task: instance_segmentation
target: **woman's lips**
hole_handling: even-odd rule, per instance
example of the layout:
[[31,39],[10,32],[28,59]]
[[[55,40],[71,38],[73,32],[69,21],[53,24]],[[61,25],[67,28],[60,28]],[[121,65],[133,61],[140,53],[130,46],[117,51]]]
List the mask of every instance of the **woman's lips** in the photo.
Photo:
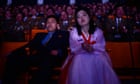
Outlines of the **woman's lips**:
[[86,21],[83,19],[82,18],[81,23],[84,23]]

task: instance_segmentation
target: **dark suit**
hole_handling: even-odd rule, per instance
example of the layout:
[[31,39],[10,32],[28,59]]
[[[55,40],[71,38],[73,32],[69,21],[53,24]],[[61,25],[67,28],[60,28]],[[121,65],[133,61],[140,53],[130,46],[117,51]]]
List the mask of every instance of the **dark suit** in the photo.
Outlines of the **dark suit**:
[[[60,31],[56,31],[53,35],[52,37],[46,45],[42,45],[42,41],[46,36],[48,34],[44,33],[38,33],[33,40],[26,45],[21,48],[17,49],[17,50],[12,52],[12,54],[8,57],[5,71],[4,80],[7,82],[9,78],[10,80],[10,82],[4,84],[11,84],[11,81],[13,82],[14,79],[23,72],[27,71],[30,66],[38,66],[39,68],[38,72],[34,75],[31,82],[29,83],[34,84],[39,84],[37,83],[44,84],[48,84],[52,69],[55,66],[61,66],[63,62],[67,55],[67,48],[69,44],[68,41],[68,36],[69,36],[68,32]],[[29,46],[31,55],[30,56],[26,56],[25,52],[25,48]],[[59,51],[57,56],[54,56],[49,53],[53,50],[57,50]],[[19,56],[20,54],[20,58]]]
[[69,0],[44,0],[44,4],[55,5],[56,4],[60,5],[69,4]]
[[[130,19],[126,18],[121,18],[120,24],[119,22],[117,25],[116,16],[114,19],[110,19],[109,17],[108,21],[106,21],[105,38],[106,36],[107,41],[128,41],[132,40],[132,36],[131,35],[132,31],[132,27],[131,23],[132,23]],[[125,32],[125,28],[127,31],[128,32]]]
[[9,41],[11,38],[10,39],[11,35],[10,36],[11,32],[12,28],[13,30],[12,25],[13,25],[15,21],[11,18],[9,19],[7,19],[3,20],[0,26],[3,34],[3,37],[5,41]]

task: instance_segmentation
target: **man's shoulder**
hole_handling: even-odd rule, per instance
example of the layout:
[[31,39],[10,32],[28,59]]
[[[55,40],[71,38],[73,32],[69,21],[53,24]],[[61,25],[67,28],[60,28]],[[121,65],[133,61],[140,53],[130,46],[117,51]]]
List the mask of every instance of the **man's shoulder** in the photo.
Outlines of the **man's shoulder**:
[[57,30],[57,32],[62,33],[68,33],[68,31],[61,30]]
[[69,35],[69,32],[68,31],[58,30],[57,33],[60,34],[65,35]]
[[37,33],[36,34],[34,37],[42,37],[47,35],[47,33],[41,32]]
[[48,33],[40,32],[38,33],[35,34],[37,35],[46,35]]

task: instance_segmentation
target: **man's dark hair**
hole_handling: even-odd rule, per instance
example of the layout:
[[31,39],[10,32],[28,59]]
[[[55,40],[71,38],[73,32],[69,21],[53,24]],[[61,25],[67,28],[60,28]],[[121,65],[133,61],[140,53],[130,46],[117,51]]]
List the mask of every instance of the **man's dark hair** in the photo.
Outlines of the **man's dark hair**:
[[59,19],[54,15],[49,15],[48,17],[47,15],[46,21],[50,18],[54,18],[55,19],[57,23],[59,23]]

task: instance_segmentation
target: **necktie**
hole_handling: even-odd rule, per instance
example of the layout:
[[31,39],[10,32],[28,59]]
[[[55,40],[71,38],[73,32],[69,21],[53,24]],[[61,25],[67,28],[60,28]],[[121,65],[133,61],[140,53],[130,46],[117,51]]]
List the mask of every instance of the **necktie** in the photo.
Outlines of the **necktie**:
[[44,39],[42,40],[42,44],[45,45],[47,44],[45,43],[49,43],[48,42],[51,38],[54,32],[48,32],[48,33]]
[[116,22],[117,30],[118,31],[121,21],[121,18],[116,18]]
[[120,25],[121,22],[121,18],[118,19],[118,24]]

